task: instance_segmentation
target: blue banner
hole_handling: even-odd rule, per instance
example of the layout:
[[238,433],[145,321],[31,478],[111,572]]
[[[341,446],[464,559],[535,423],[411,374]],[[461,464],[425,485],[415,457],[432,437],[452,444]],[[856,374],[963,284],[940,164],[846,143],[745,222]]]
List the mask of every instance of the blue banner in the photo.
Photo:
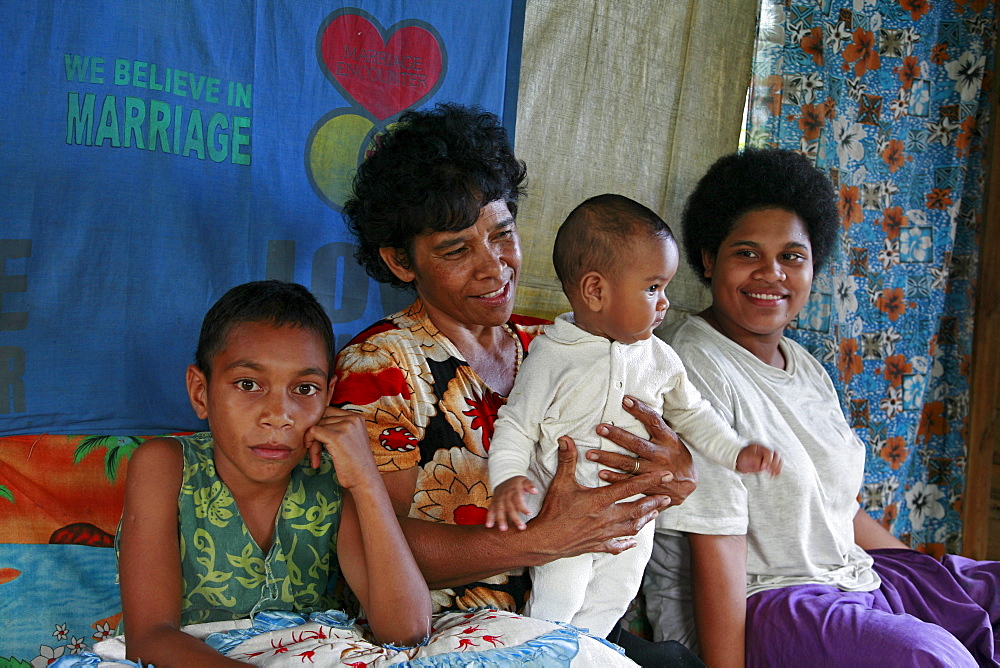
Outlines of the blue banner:
[[374,284],[353,259],[352,239],[339,212],[353,171],[381,132],[404,111],[450,100],[480,105],[514,123],[524,0],[319,1],[179,0],[155,4],[126,1],[29,3],[5,1],[5,49],[0,58],[0,155],[0,433],[145,434],[201,428],[188,403],[183,381],[204,312],[228,288],[251,279],[280,278],[309,286],[328,310],[340,345],[366,325],[409,301],[409,296]]

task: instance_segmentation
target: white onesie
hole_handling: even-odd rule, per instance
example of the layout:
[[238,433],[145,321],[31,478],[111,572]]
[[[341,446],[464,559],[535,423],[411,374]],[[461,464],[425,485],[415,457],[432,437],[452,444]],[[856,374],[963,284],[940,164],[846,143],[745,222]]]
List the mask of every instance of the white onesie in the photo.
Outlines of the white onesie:
[[[579,483],[592,487],[608,484],[598,478],[599,466],[583,457],[587,449],[599,449],[632,455],[594,431],[599,423],[610,423],[645,438],[649,435],[641,423],[622,408],[624,395],[635,397],[662,415],[692,448],[731,470],[741,449],[747,445],[689,383],[684,367],[674,350],[655,337],[627,345],[585,332],[573,323],[572,314],[563,314],[532,343],[505,406],[499,411],[489,454],[491,488],[512,477],[526,474],[543,492],[525,499],[535,515],[557,468],[558,438],[568,434],[580,448],[576,476]],[[649,523],[638,533],[639,545],[618,555],[588,554],[560,560],[532,569],[532,592],[525,613],[534,617],[571,623],[605,637],[624,613],[637,592],[652,543],[653,523]]]

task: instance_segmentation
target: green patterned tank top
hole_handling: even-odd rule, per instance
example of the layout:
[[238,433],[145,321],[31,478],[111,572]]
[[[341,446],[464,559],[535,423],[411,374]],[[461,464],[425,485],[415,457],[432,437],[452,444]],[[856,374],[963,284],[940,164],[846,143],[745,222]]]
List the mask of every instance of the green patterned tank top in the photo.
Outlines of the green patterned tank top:
[[266,555],[256,543],[242,519],[229,489],[217,475],[214,463],[212,433],[204,432],[176,438],[183,446],[184,471],[179,498],[179,532],[184,588],[181,613],[182,624],[245,618],[261,610],[308,612],[343,607],[335,590],[340,575],[336,555],[336,539],[341,509],[341,489],[336,480],[332,462],[325,453],[320,469],[312,469],[306,460],[294,469],[276,520],[273,543]]

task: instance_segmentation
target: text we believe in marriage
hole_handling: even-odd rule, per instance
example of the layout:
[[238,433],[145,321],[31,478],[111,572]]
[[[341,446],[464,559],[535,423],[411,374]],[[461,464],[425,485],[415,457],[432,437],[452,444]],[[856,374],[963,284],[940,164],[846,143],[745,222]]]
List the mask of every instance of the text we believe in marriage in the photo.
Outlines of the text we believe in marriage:
[[107,83],[132,89],[131,93],[68,91],[66,144],[156,151],[186,157],[245,165],[251,164],[251,118],[243,109],[250,110],[252,98],[252,84],[222,79],[145,61],[64,54],[66,81],[72,83],[105,87]]

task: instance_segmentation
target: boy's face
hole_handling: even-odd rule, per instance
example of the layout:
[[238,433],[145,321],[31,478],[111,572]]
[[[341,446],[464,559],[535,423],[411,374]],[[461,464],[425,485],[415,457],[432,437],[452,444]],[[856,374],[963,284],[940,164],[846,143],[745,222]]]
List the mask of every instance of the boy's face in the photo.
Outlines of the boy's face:
[[649,338],[655,329],[662,321],[670,304],[664,291],[678,269],[678,248],[674,239],[663,239],[650,236],[641,236],[631,241],[626,252],[627,266],[621,268],[616,276],[606,277],[608,284],[608,298],[600,314],[603,332],[612,339],[626,344]]
[[238,323],[229,332],[223,348],[211,361],[211,381],[193,364],[188,370],[188,390],[192,405],[200,418],[208,420],[215,444],[215,464],[220,477],[232,489],[242,485],[285,484],[290,473],[305,455],[304,433],[318,422],[329,402],[333,386],[324,342],[320,335],[306,328],[289,326],[275,327],[267,323]]

